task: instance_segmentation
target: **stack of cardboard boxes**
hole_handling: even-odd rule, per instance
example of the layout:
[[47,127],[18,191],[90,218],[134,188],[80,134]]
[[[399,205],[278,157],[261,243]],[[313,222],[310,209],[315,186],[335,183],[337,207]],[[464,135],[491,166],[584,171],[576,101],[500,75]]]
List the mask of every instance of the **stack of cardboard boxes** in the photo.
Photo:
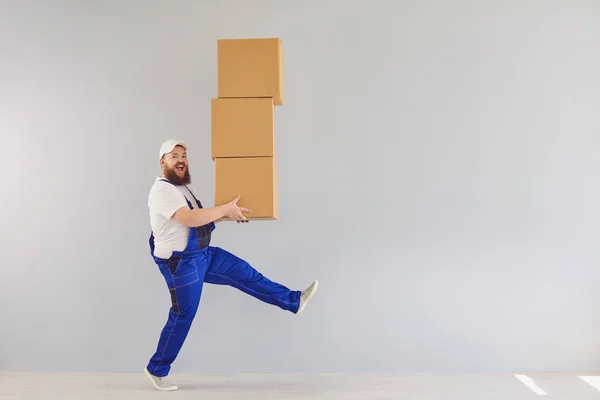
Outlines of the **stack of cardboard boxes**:
[[239,207],[249,208],[253,212],[244,215],[249,219],[272,220],[278,219],[277,190],[277,177],[275,153],[275,125],[274,121],[275,107],[283,105],[283,58],[281,42],[279,38],[257,39],[223,39],[217,41],[218,77],[218,97],[211,99],[211,123],[212,155],[215,170],[215,206],[225,204],[240,195]]

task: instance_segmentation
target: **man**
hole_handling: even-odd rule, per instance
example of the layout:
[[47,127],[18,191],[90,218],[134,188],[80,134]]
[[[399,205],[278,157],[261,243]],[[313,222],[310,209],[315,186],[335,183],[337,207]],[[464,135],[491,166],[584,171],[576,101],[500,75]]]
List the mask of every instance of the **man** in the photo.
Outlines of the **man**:
[[186,338],[198,308],[204,283],[232,286],[264,302],[296,314],[301,313],[319,285],[316,280],[304,291],[295,291],[268,279],[242,259],[221,248],[210,246],[212,232],[220,219],[228,218],[239,223],[249,222],[243,214],[252,211],[237,206],[238,196],[229,203],[211,208],[204,208],[187,186],[191,181],[188,167],[187,144],[176,140],[167,140],[160,148],[159,157],[163,175],[157,178],[150,191],[148,202],[152,233],[150,237],[150,248],[152,256],[165,280],[171,296],[171,306],[166,324],[162,330],[156,351],[144,371],[157,390],[166,391],[176,390],[177,386],[164,381]]

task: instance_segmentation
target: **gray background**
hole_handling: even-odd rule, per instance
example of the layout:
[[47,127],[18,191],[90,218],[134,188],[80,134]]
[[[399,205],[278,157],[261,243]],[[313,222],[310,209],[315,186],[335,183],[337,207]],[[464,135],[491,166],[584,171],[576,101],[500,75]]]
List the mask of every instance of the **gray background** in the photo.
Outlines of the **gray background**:
[[366,372],[588,370],[600,368],[599,261],[600,179],[600,3],[592,1],[406,1],[351,4],[347,1],[14,1],[0,1],[0,124],[4,188],[0,197],[2,278],[0,282],[0,369],[19,371],[141,371],[154,350],[170,304],[167,289],[148,252],[147,193],[159,171],[157,152],[162,141],[173,136],[188,141],[194,190],[211,207],[214,181],[210,147],[210,98],[216,96],[216,39],[236,37],[280,37],[283,41],[285,72],[285,106],[276,108],[276,140],[281,220],[244,225],[220,224],[213,242],[247,259],[264,274],[293,288],[302,288],[318,277],[321,288],[303,316],[288,314],[227,287],[205,286],[200,311],[173,372]]

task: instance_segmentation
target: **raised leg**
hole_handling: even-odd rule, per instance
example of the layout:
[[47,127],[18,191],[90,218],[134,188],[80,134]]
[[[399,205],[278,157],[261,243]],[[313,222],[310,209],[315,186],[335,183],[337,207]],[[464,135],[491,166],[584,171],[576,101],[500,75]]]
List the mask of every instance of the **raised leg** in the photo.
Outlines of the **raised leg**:
[[217,247],[211,247],[208,256],[207,265],[207,269],[204,280],[207,283],[232,286],[266,303],[277,306],[284,310],[296,313],[300,306],[300,302],[301,292],[290,289],[281,284],[272,281],[264,276],[244,260],[221,248]]

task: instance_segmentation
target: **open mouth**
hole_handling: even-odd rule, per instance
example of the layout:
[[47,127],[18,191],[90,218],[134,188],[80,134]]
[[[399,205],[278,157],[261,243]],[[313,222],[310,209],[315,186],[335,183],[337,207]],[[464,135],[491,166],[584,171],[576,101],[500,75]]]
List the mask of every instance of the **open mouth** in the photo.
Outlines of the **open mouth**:
[[184,166],[182,164],[181,166],[177,166],[176,169],[177,170],[181,172],[185,171],[184,170]]

